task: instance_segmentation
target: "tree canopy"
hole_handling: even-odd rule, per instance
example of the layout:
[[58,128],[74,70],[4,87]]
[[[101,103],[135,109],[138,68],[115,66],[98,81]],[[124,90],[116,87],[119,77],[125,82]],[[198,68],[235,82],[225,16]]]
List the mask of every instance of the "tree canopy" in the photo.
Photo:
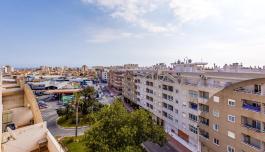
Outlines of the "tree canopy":
[[162,127],[154,123],[151,117],[150,113],[142,109],[134,111],[130,113],[126,110],[120,100],[116,100],[112,105],[103,107],[100,111],[94,114],[95,123],[91,127],[85,134],[85,141],[88,151],[99,152],[141,152],[142,150],[140,144],[148,140],[152,141],[161,145],[166,141],[165,133]]

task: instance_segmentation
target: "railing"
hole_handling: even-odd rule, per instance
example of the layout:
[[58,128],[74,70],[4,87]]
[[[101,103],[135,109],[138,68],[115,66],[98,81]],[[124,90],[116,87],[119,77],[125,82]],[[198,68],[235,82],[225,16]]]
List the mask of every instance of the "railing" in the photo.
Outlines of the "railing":
[[242,107],[243,109],[250,110],[256,112],[260,112],[261,111],[261,107],[259,107],[261,106],[257,107],[247,104],[244,103]]
[[254,126],[248,124],[242,123],[241,125],[246,128],[252,130],[256,132],[264,132],[260,129],[262,128],[258,128]]
[[233,91],[244,93],[252,94],[257,95],[261,95],[261,91],[255,92],[257,91],[252,90],[239,88],[240,89],[236,89]]
[[252,148],[257,149],[255,150],[260,150],[261,148],[261,144],[259,145],[252,143],[248,141],[243,140],[242,142],[247,145],[251,147]]

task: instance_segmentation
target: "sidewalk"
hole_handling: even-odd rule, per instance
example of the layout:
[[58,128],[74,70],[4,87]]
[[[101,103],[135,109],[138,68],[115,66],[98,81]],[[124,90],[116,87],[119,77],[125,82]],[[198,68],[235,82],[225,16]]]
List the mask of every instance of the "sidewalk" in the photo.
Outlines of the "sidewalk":
[[168,142],[170,146],[171,146],[175,149],[180,152],[191,152],[191,151],[176,140],[172,137],[169,135],[167,135]]

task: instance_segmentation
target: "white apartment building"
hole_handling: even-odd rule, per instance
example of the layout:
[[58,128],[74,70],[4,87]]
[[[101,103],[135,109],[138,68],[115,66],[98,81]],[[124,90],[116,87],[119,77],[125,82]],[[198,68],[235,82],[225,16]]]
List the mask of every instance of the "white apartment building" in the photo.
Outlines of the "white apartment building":
[[101,77],[103,81],[108,81],[108,76],[109,70],[108,69],[104,69],[104,71],[102,71]]
[[[164,127],[165,131],[180,143],[193,152],[200,152],[201,150],[200,136],[202,136],[200,132],[199,125],[201,123],[205,123],[209,125],[209,121],[200,116],[206,111],[210,112],[207,104],[208,100],[218,92],[235,83],[256,78],[261,78],[265,76],[261,73],[258,74],[249,70],[248,74],[225,72],[220,72],[213,70],[205,70],[204,67],[207,63],[195,63],[187,62],[183,63],[179,62],[180,63],[173,63],[171,68],[161,67],[154,67],[151,69],[134,70],[134,80],[135,84],[134,89],[127,89],[135,91],[136,101],[132,101],[151,112],[155,120]],[[220,117],[217,109],[213,114],[216,118]],[[125,98],[128,93],[123,93]]]

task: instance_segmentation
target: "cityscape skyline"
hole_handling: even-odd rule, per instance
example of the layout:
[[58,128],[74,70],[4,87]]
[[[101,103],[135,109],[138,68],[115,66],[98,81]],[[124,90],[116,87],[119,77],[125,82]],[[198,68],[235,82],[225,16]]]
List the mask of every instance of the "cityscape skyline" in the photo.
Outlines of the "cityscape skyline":
[[263,29],[265,21],[264,10],[263,11],[264,2],[259,0],[254,1],[235,1],[231,2],[226,0],[222,1],[189,0],[185,1],[180,0],[130,1],[114,0],[110,1],[102,0],[59,1],[47,1],[37,2],[30,0],[25,2],[17,1],[3,1],[0,10],[1,17],[0,26],[1,37],[0,38],[0,48],[1,52],[0,65],[10,64],[15,67],[34,67],[42,65],[57,66],[80,66],[84,64],[93,66],[96,65],[120,65],[128,63],[138,63],[139,65],[146,66],[154,64],[158,62],[164,62],[168,64],[179,58],[189,57],[196,61],[206,61],[212,66],[214,62],[219,65],[229,64],[235,62],[242,63],[247,66],[252,65],[256,65],[263,66],[264,62],[262,56],[264,48],[265,30]]

